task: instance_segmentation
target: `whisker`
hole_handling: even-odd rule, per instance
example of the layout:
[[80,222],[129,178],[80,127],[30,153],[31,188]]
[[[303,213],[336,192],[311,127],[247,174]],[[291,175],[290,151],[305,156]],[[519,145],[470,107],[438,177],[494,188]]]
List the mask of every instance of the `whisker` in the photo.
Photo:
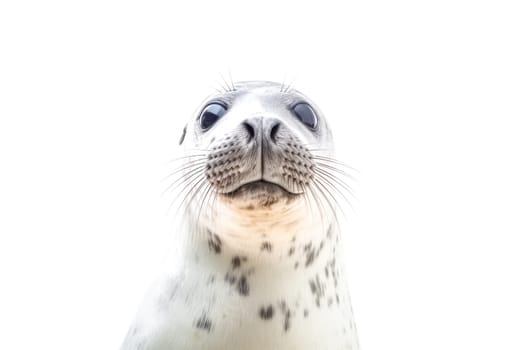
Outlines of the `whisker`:
[[286,74],[285,72],[283,80],[280,87],[280,91],[282,94],[284,86],[286,79]]
[[293,83],[295,82],[295,78],[293,78],[285,89],[284,92],[284,93],[288,93],[292,87]]
[[193,182],[198,181],[201,177],[201,173],[199,172],[195,172],[189,176],[182,178],[181,182],[175,185],[175,186],[171,191],[172,193],[175,189],[180,188],[179,194],[183,194],[186,190],[192,186]]
[[206,183],[206,180],[203,176],[202,178],[198,178],[198,179],[187,186],[186,185],[187,192],[182,200],[179,205],[175,213],[177,216],[180,211],[183,205],[186,205],[186,208],[183,214],[184,217],[186,213],[190,206],[191,200],[199,190],[202,186],[202,185]]
[[231,70],[228,67],[228,72],[232,88],[232,91],[236,91],[236,89],[234,81],[232,78]]
[[[214,211],[214,205],[213,198],[215,197],[217,192],[215,191],[211,185],[210,184],[211,191],[210,191],[208,196],[207,197],[206,203],[204,207],[205,208],[210,212],[209,218],[210,217],[213,215]],[[210,201],[212,201],[211,206],[210,204]]]
[[[175,180],[162,192],[161,197],[171,189],[171,192],[189,180],[193,179],[193,178],[201,176],[205,167],[206,166],[200,166],[200,167],[193,169],[190,171],[182,175]],[[180,183],[178,182],[181,181]]]
[[[198,184],[199,182],[204,180],[204,178],[202,177],[196,177],[192,179],[190,179],[188,183],[184,185],[184,188],[182,188],[179,194],[181,194],[179,196],[175,196],[174,198],[171,202],[169,206],[166,214],[169,214],[174,204],[183,196],[181,203],[183,203],[188,195],[191,191],[195,184]],[[175,215],[178,211],[178,208],[175,212]],[[187,181],[188,179],[184,180]]]
[[313,209],[311,202],[310,195],[308,190],[304,184],[299,186],[302,188],[303,193],[303,197],[306,204],[308,208],[310,214],[310,218],[315,218],[314,212]]
[[170,163],[178,161],[185,160],[189,158],[194,158],[203,159],[207,157],[207,153],[204,152],[200,154],[188,155],[176,158],[170,160],[166,163]]
[[357,169],[341,161],[334,158],[323,156],[317,155],[313,154],[315,155],[312,155],[312,159],[323,161],[330,163],[333,163],[338,165],[343,166],[354,171],[359,172]]
[[308,183],[308,188],[309,188],[316,205],[317,209],[317,210],[320,214],[321,224],[322,227],[324,227],[325,221],[324,208],[322,205],[321,200],[317,193],[317,191],[315,187],[312,186],[315,185],[312,182]]
[[200,217],[204,202],[205,202],[209,192],[212,187],[208,181],[206,184],[206,186],[204,189],[204,193],[203,198],[200,198],[200,202],[201,202],[196,218],[197,221],[200,221]]
[[358,182],[356,178],[350,174],[345,171],[335,167],[335,166],[318,162],[316,165],[317,167],[322,168],[330,169],[331,170],[347,177],[352,180],[356,182]]
[[[343,212],[342,208],[337,200],[337,199],[327,187],[325,186],[323,181],[317,181],[318,185],[319,185],[323,188],[333,201],[333,202],[337,207],[342,214],[345,215],[344,210]],[[337,214],[336,210],[333,210],[334,216],[337,216]],[[317,180],[322,180],[318,178]]]
[[[318,175],[318,179],[323,182],[328,186],[335,190],[345,201],[352,209],[355,212],[352,204],[351,203],[341,190],[325,177],[323,175],[319,174],[316,175]],[[340,207],[341,212],[345,213],[344,212],[342,209],[342,207]]]
[[212,215],[216,215],[215,208],[216,201],[219,195],[219,194],[215,189],[213,192],[213,196],[211,206],[210,205]]
[[[181,217],[188,217],[188,215],[187,215],[189,211],[194,209],[193,205],[192,204],[197,202],[199,201],[195,201],[195,200],[199,194],[203,193],[200,191],[202,187],[207,185],[207,182],[202,179],[197,183],[197,184],[191,187],[189,192],[188,193],[188,198],[181,202],[178,208],[177,209],[176,214],[179,214],[183,206],[185,206],[183,211],[181,215],[183,216]],[[193,215],[189,215],[189,217],[196,217]]]
[[214,86],[212,86],[208,85],[208,88],[211,88],[215,90],[218,94],[222,94],[223,92],[223,91]]
[[207,163],[207,161],[205,160],[198,160],[200,161],[189,162],[191,163],[186,163],[179,167],[178,167],[173,171],[162,179],[161,178],[161,182],[165,181],[166,180],[172,176],[178,173],[187,169],[190,169],[196,166],[201,166]]
[[233,88],[229,85],[227,81],[224,77],[222,73],[219,73],[220,76],[223,81],[227,87],[228,88],[227,92],[232,92],[233,90]]
[[322,195],[325,201],[329,207],[331,212],[332,217],[334,218],[339,229],[339,227],[340,227],[338,218],[337,217],[337,213],[331,202],[325,194],[324,191],[321,190],[320,185],[318,181],[313,181],[312,184],[316,187],[318,192]]
[[327,171],[326,171],[321,168],[317,167],[318,168],[314,168],[314,173],[318,175],[321,175],[328,176],[331,180],[336,182],[347,191],[350,195],[356,199],[352,188],[347,184],[343,181],[342,181],[336,176]]
[[219,85],[221,87],[222,91],[223,94],[228,92],[228,90],[222,83],[217,80],[215,80],[215,83]]

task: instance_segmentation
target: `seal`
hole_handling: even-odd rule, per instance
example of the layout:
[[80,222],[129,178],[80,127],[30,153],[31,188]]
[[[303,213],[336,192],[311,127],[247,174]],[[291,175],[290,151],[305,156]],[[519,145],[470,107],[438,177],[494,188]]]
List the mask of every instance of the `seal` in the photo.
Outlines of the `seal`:
[[356,330],[345,276],[337,215],[337,194],[349,188],[339,175],[348,173],[334,157],[334,148],[330,128],[319,108],[305,95],[294,89],[274,82],[249,81],[236,83],[206,99],[184,129],[180,142],[185,149],[181,164],[172,174],[171,190],[175,188],[183,210],[179,223],[177,235],[183,238],[180,263],[162,276],[147,295],[122,345],[122,350],[177,350],[220,349],[229,350],[358,349]]

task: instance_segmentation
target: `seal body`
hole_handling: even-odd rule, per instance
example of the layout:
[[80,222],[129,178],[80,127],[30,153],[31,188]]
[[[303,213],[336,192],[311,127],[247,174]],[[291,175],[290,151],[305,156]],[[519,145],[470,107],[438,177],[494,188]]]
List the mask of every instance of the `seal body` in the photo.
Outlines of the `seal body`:
[[330,130],[317,107],[303,95],[269,82],[239,82],[230,90],[207,99],[185,131],[186,157],[178,172],[186,192],[179,193],[184,210],[177,233],[183,238],[181,263],[161,277],[146,297],[122,345],[122,350],[143,349],[154,350],[217,349],[232,350],[287,349],[358,349],[357,337],[339,244],[340,233],[334,206],[337,177],[328,169],[335,169]]

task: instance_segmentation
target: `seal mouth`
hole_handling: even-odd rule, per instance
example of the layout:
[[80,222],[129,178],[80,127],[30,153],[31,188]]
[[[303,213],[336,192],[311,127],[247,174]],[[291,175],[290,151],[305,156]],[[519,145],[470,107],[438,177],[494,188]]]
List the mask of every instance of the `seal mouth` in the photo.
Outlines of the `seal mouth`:
[[281,186],[281,185],[263,180],[257,180],[242,185],[230,192],[224,193],[224,195],[231,197],[236,197],[241,196],[247,193],[263,195],[280,195],[290,197],[300,196],[300,193],[294,193]]

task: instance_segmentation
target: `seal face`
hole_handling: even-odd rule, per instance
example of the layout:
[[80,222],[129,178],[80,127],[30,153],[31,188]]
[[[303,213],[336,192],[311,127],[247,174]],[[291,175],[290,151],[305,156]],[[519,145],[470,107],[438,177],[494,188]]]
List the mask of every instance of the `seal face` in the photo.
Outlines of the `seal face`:
[[331,131],[320,109],[305,95],[272,82],[250,81],[237,83],[228,90],[207,98],[184,129],[180,141],[185,150],[182,165],[172,173],[175,178],[169,187],[176,192],[184,211],[180,221],[178,235],[184,238],[182,261],[176,268],[161,277],[147,297],[123,344],[122,349],[303,349],[358,349],[357,337],[341,259],[336,210],[337,196],[349,188],[339,176],[346,172],[334,158]]
[[213,97],[206,101],[191,126],[193,131],[193,144],[208,150],[205,175],[215,191],[222,194],[239,195],[246,191],[237,191],[244,186],[260,183],[267,186],[248,186],[251,192],[263,192],[271,186],[277,186],[290,195],[303,193],[313,177],[315,163],[311,154],[305,144],[323,144],[331,148],[331,135],[322,115],[305,96],[297,92],[283,92],[279,84],[267,82],[244,82],[235,84],[235,90]]

